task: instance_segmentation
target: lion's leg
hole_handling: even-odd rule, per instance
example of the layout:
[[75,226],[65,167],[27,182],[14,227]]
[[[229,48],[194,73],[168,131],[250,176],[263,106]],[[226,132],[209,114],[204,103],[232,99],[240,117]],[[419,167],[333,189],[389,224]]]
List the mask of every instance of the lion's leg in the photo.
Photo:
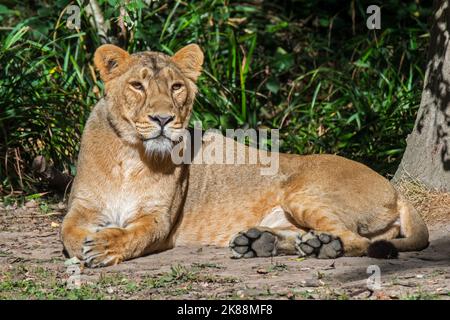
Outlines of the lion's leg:
[[370,238],[371,242],[377,241],[380,240],[389,240],[397,238],[400,234],[400,226],[398,225],[394,225],[381,234],[379,234]]
[[76,207],[71,209],[64,219],[62,224],[61,231],[61,236],[65,250],[70,257],[76,257],[82,260],[82,251],[83,243],[86,237],[90,235],[94,232],[89,226],[89,217],[95,215],[95,212],[80,207]]
[[87,236],[84,240],[82,250],[82,257],[88,267],[100,267],[112,265],[156,251],[161,249],[164,244],[164,240],[170,232],[170,224],[168,220],[164,218],[164,215],[152,214],[148,214],[139,217],[124,228],[118,227],[110,227],[100,228],[97,232]]
[[280,255],[293,255],[297,254],[296,242],[301,236],[302,231],[293,226],[289,228],[273,228],[257,226],[244,231],[240,232],[234,236],[230,242],[230,248],[234,257],[239,258],[266,257]]
[[337,215],[333,213],[332,209],[325,206],[311,207],[306,206],[304,201],[302,204],[289,206],[288,210],[295,222],[301,226],[312,230],[308,233],[303,235],[297,245],[300,255],[307,256],[311,255],[320,258],[335,258],[342,255],[349,256],[361,256],[365,254],[370,243],[370,240],[357,234],[346,226]]

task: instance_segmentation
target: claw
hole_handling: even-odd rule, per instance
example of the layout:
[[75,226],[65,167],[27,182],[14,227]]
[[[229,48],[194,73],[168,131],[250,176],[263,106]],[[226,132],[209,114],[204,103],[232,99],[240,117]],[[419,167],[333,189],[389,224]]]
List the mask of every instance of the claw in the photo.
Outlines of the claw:
[[87,257],[83,257],[85,261],[86,264],[89,265],[90,265],[93,260],[100,256],[104,254],[105,253],[98,253]]
[[83,246],[82,253],[84,255],[85,255],[90,252],[91,252],[93,248],[88,246]]
[[94,242],[94,240],[91,236],[87,236],[89,237],[86,237],[83,243],[85,244],[89,244]]

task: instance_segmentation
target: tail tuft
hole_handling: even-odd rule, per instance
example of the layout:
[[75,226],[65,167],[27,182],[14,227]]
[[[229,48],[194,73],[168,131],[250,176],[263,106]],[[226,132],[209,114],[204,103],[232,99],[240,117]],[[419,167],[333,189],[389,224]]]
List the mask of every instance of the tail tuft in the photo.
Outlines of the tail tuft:
[[385,240],[378,240],[369,245],[368,249],[367,250],[367,255],[374,258],[381,259],[393,259],[398,258],[398,251],[396,247],[390,242]]

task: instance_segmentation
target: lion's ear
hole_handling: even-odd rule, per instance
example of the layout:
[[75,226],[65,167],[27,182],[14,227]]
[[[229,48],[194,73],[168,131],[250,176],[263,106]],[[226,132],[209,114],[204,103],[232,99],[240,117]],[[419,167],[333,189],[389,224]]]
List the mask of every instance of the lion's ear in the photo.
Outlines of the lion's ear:
[[114,45],[106,44],[99,47],[96,51],[94,57],[94,63],[97,69],[99,70],[101,79],[106,82],[119,75],[125,70],[130,58],[129,53],[122,49]]
[[185,76],[195,82],[201,73],[202,69],[202,65],[204,60],[204,56],[202,51],[198,45],[195,44],[191,44],[184,47],[175,53],[172,58],[172,61],[178,66]]

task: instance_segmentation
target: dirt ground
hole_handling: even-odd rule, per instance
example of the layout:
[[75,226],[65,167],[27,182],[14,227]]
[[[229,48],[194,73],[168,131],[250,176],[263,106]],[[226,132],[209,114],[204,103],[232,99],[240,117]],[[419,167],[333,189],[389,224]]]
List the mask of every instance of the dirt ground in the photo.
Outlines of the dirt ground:
[[[100,269],[84,269],[77,264],[72,264],[62,255],[62,246],[59,240],[59,228],[65,209],[63,204],[48,204],[33,200],[20,207],[0,203],[0,299],[429,299],[450,299],[450,206],[443,205],[441,199],[438,205],[422,200],[419,205],[426,210],[426,219],[431,232],[431,245],[423,252],[401,253],[398,260],[380,260],[368,258],[341,258],[334,260],[304,259],[290,256],[239,260],[231,259],[229,249],[212,247],[194,248],[182,247],[126,262],[116,266]],[[371,276],[372,272],[380,268],[380,287],[368,286],[368,278],[375,279],[377,274]]]

